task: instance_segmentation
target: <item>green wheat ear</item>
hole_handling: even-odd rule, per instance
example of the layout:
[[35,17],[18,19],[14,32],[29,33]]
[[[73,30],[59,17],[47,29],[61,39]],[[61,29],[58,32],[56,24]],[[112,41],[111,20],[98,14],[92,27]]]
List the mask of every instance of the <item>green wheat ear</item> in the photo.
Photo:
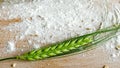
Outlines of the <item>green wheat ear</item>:
[[[118,30],[119,28],[120,30],[120,25],[116,26],[110,27],[103,29],[99,30],[95,32],[81,36],[76,37],[72,38],[69,39],[64,41],[53,44],[50,45],[50,46],[42,48],[35,50],[33,50],[27,53],[20,56],[13,57],[2,59],[0,59],[0,61],[4,60],[13,59],[28,60],[30,61],[35,60],[40,60],[52,57],[62,56],[78,52],[82,52],[86,51],[94,46],[97,46],[94,44],[97,44],[105,40],[106,39],[107,39],[113,35],[115,35],[115,34],[114,32]],[[103,37],[97,38],[94,36],[99,35],[104,33],[108,33],[109,34]]]
[[89,37],[84,37],[86,38],[82,37],[84,38],[77,38],[68,40],[61,43],[54,44],[50,46],[45,48],[41,48],[37,50],[34,50],[28,53],[21,56],[18,56],[17,59],[30,60],[39,60],[51,57],[63,54],[64,53],[66,53],[79,47],[88,43],[92,42],[93,38]]

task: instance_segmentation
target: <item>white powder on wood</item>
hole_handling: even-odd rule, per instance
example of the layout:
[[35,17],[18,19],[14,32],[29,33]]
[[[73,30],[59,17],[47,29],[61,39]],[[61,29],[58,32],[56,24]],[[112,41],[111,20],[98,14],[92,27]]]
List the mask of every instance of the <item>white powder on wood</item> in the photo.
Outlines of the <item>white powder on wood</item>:
[[11,53],[12,52],[16,50],[15,43],[14,41],[8,41],[6,48],[7,48],[7,52]]
[[[117,22],[119,22],[120,19],[119,12],[120,7],[119,4],[112,5],[112,10],[106,9],[108,5],[108,4],[104,2],[106,0],[100,0],[102,1],[98,2],[95,0],[48,0],[42,0],[38,1],[30,2],[25,2],[19,3],[17,1],[13,3],[17,3],[18,4],[9,4],[9,6],[4,4],[1,7],[0,14],[0,18],[5,19],[10,19],[18,17],[22,18],[23,21],[19,23],[13,24],[11,24],[1,29],[6,30],[8,30],[12,32],[18,32],[16,36],[14,41],[17,42],[21,40],[23,40],[27,38],[29,46],[30,45],[34,47],[32,48],[38,48],[42,46],[42,44],[45,44],[54,43],[58,41],[62,40],[79,35],[81,35],[92,32],[98,29],[100,24],[102,23],[102,28],[109,26]],[[115,57],[120,55],[120,53],[115,50],[115,46],[114,46],[116,42],[114,38],[111,42],[111,39],[106,46],[107,47],[105,47],[108,53],[110,53],[110,56]],[[7,47],[9,51],[13,51],[17,48],[15,48],[15,43],[12,41],[10,41],[8,42],[9,46]],[[117,44],[119,44],[120,39],[118,35]],[[116,12],[118,16],[116,18],[115,14],[116,8],[118,12]],[[88,28],[91,30],[86,30]],[[23,48],[22,51],[24,50]]]

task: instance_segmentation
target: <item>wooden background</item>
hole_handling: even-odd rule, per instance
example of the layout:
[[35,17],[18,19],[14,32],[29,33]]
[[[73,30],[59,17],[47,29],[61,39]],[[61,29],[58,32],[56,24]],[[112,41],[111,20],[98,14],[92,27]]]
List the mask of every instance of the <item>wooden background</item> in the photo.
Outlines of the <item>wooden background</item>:
[[[115,61],[114,61],[110,59],[110,55],[106,53],[109,53],[105,51],[107,50],[104,50],[104,45],[101,45],[101,47],[95,49],[88,52],[72,56],[65,57],[61,58],[52,59],[39,61],[25,61],[13,60],[9,60],[0,62],[0,68],[12,68],[11,66],[12,64],[16,64],[15,68],[22,68],[20,67],[25,68],[101,68],[105,65],[109,66],[111,68],[120,68],[120,60],[119,62],[120,58]],[[20,54],[21,54],[21,51],[17,50],[17,51],[10,54],[2,54],[2,50],[9,39],[13,38],[14,40],[15,33],[10,32],[5,30],[4,32],[4,30],[0,30],[0,42],[1,58],[13,56]],[[22,20],[19,18],[15,18],[17,19],[4,20],[0,20],[0,24],[2,29],[5,25],[6,26],[11,23],[18,22],[18,23]],[[24,44],[28,45],[26,41],[27,40],[22,40],[24,41],[19,41],[19,43],[17,43],[17,48],[22,48],[24,47],[19,46]],[[26,49],[27,52],[30,48],[31,47],[29,47],[24,48]],[[25,52],[24,50],[23,53]]]
[[[85,53],[80,54],[72,56],[60,58],[46,60],[38,61],[25,61],[13,60],[9,60],[0,62],[0,68],[12,68],[11,65],[15,63],[16,64],[15,68],[103,68],[104,64],[105,65],[109,66],[109,68],[120,68],[120,58],[114,61],[110,58],[110,56],[106,51],[104,47],[104,46],[105,45],[101,46],[100,47],[93,50],[89,51]],[[14,35],[15,37],[16,33],[14,33],[4,30],[6,31],[2,30],[1,29],[2,28],[10,24],[11,23],[19,22],[22,21],[21,18],[16,18],[14,19],[7,20],[1,19],[0,19],[0,53],[1,51],[0,56],[2,58],[7,57],[14,56],[18,54],[21,54],[21,50],[20,52],[19,50],[11,54],[2,54],[3,51],[2,50],[9,39],[13,38],[14,40]],[[26,41],[27,40],[22,40],[24,41],[19,41],[19,43],[17,43],[17,48],[22,48],[24,47],[19,46],[24,44],[28,45]],[[26,49],[27,52],[30,48],[31,47],[29,47],[24,48]],[[23,53],[25,52],[24,50]],[[118,0],[117,2],[119,2]]]

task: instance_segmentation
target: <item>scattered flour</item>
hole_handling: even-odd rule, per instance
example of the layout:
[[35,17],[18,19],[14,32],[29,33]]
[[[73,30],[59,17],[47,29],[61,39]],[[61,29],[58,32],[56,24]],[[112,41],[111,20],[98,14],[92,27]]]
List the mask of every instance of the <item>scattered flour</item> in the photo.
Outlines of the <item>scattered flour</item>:
[[7,48],[7,52],[10,52],[8,53],[15,51],[16,50],[15,43],[14,41],[8,41],[6,48]]
[[[22,22],[21,23],[11,24],[10,25],[3,28],[4,30],[8,30],[12,32],[18,32],[16,36],[15,37],[16,42],[20,40],[23,40],[27,38],[29,45],[32,45],[34,49],[39,47],[37,45],[33,45],[35,44],[42,43],[40,44],[50,43],[54,43],[58,41],[79,35],[84,35],[82,34],[88,33],[94,31],[100,27],[98,27],[102,21],[101,16],[99,15],[103,14],[102,12],[104,8],[100,7],[103,5],[97,6],[93,6],[95,5],[94,1],[90,0],[91,1],[87,0],[83,1],[78,0],[72,1],[74,0],[42,0],[44,1],[33,2],[29,2],[14,4],[7,6],[3,4],[2,8],[0,12],[0,18],[9,19],[18,17],[22,18]],[[3,13],[6,11],[6,10],[10,12]],[[86,30],[86,28],[88,28],[91,30]],[[5,14],[7,15],[4,15]]]
[[[98,29],[99,29],[100,24],[102,23],[102,28],[109,26],[117,22],[119,23],[120,18],[119,13],[120,9],[120,5],[118,4],[112,5],[112,9],[110,10],[106,8],[109,8],[105,6],[107,6],[107,3],[103,2],[107,0],[102,0],[99,2],[98,2],[94,0],[41,0],[37,1],[37,0],[32,2],[31,0],[26,1],[28,2],[22,2],[20,3],[16,0],[15,4],[11,4],[5,5],[5,3],[4,2],[2,6],[1,4],[0,17],[2,19],[10,19],[15,18],[17,17],[22,18],[22,22],[13,24],[11,24],[1,29],[6,30],[8,30],[12,32],[18,32],[16,36],[15,35],[15,40],[13,41],[8,41],[8,45],[7,46],[8,52],[11,52],[16,50],[15,44],[14,41],[16,42],[20,41],[21,40],[27,39],[28,44],[34,48],[38,48],[42,46],[42,44],[50,43],[54,43],[58,41],[79,35],[81,35],[92,32]],[[105,43],[106,47],[105,47],[110,56],[114,58],[120,56],[120,51],[115,50],[115,46],[114,45],[120,44],[120,36],[118,36],[118,37],[111,40],[106,44]],[[116,14],[118,15],[116,19],[115,13]],[[86,30],[86,28],[88,28],[91,30]],[[20,50],[23,51],[24,49]],[[31,1],[29,2],[27,1]],[[115,40],[116,38],[116,42]],[[101,4],[98,4],[99,3]]]

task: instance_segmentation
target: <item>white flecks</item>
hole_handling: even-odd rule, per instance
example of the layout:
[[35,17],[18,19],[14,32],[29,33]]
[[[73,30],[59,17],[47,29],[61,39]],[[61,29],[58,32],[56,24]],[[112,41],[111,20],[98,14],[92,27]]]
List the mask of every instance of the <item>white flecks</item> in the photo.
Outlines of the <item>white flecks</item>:
[[[113,62],[113,61],[117,61],[117,58],[120,57],[120,54],[118,49],[116,49],[117,44],[118,46],[117,39],[116,38],[118,37],[114,38],[108,41],[105,45],[105,49],[108,55],[110,60]],[[115,42],[115,40],[116,40],[116,41]]]
[[[1,29],[6,30],[8,30],[12,32],[19,32],[16,36],[16,41],[12,41],[8,41],[7,50],[9,52],[14,51],[16,50],[14,42],[18,42],[18,41],[26,39],[27,36],[28,45],[30,45],[34,48],[36,49],[42,46],[41,44],[45,44],[45,43],[49,44],[50,43],[54,43],[62,40],[65,39],[76,36],[77,35],[81,35],[92,32],[98,29],[99,24],[102,23],[102,28],[109,26],[118,21],[119,22],[119,20],[117,20],[115,16],[116,16],[114,12],[116,11],[115,8],[117,9],[117,18],[120,19],[120,15],[118,11],[120,11],[119,8],[120,5],[115,6],[114,8],[114,4],[112,10],[108,11],[106,6],[104,5],[103,0],[100,1],[103,1],[99,4],[95,4],[98,3],[92,0],[48,0],[35,0],[34,1],[34,2],[28,2],[29,1],[33,1],[34,0],[31,0],[24,0],[24,1],[28,1],[24,3],[24,2],[20,0],[11,0],[10,3],[12,4],[6,5],[4,2],[3,7],[1,4],[0,17],[2,19],[10,19],[14,18],[19,17],[23,20],[21,23],[11,24]],[[116,37],[118,38],[109,41],[104,48],[106,48],[107,53],[109,53],[110,57],[115,58],[120,56],[120,51],[116,51],[115,48],[116,43],[119,44],[120,44],[120,36]],[[90,28],[90,30],[86,30],[86,28]],[[21,49],[21,51],[24,51],[24,49]],[[8,0],[5,1],[8,2]],[[39,45],[37,44],[40,43]],[[83,56],[85,56],[84,54]],[[16,3],[18,4],[15,4]]]
[[31,45],[32,45],[32,41],[30,40],[28,40],[28,44]]
[[113,53],[111,56],[114,58],[118,57],[117,56],[117,55]]
[[8,53],[12,52],[16,50],[15,43],[14,41],[8,41],[7,46],[6,45],[7,51]]
[[16,63],[12,63],[14,64],[11,64],[11,67],[15,68],[16,67]]
[[[28,42],[28,44],[33,46],[33,48],[38,48],[38,46],[33,44],[42,43],[40,44],[48,43],[46,44],[53,43],[63,40],[64,39],[65,39],[76,36],[77,35],[81,35],[95,31],[95,30],[99,28],[95,26],[99,26],[100,22],[102,22],[101,17],[102,13],[104,13],[103,10],[105,8],[97,8],[101,5],[93,6],[96,4],[93,2],[88,0],[82,1],[84,0],[78,1],[80,0],[74,0],[76,1],[71,0],[67,1],[68,0],[51,0],[48,2],[47,0],[43,0],[43,1],[30,2],[14,4],[9,4],[9,6],[5,5],[2,6],[5,7],[0,10],[0,18],[7,19],[15,18],[18,17],[22,17],[20,18],[24,20],[20,23],[11,24],[3,28],[5,30],[9,30],[15,32],[19,32],[16,36],[16,42],[20,40],[23,40],[29,37]],[[3,11],[4,13],[6,9],[7,10],[10,12],[6,12],[6,16],[3,15]],[[90,28],[90,30],[86,30],[86,28]],[[93,20],[94,18],[94,22]],[[84,21],[81,21],[82,20]]]
[[22,53],[24,50],[25,49],[21,49]]
[[117,42],[119,46],[120,44],[120,33],[118,37],[117,35]]
[[33,48],[36,49],[40,48],[40,45],[38,44],[33,44]]

